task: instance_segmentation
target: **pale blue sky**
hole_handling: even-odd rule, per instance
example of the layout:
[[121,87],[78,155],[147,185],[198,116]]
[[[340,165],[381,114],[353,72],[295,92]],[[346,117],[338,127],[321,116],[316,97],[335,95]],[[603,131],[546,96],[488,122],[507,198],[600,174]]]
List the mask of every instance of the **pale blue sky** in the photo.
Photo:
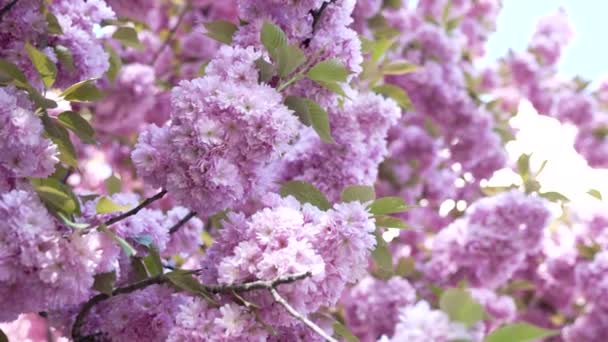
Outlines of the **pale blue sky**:
[[525,49],[534,30],[538,18],[551,13],[561,7],[565,9],[574,27],[575,37],[566,50],[559,65],[560,72],[567,76],[573,76],[579,74],[586,78],[596,80],[608,76],[608,0],[504,0],[502,11],[498,19],[497,31],[490,39],[487,46],[488,59],[493,60],[505,55],[509,48],[516,50],[521,50]]

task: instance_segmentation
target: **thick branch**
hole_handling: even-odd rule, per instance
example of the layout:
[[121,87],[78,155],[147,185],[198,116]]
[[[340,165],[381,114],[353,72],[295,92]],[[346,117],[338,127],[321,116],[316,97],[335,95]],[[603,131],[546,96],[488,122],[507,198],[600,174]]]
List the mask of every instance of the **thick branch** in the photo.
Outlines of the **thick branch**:
[[110,219],[104,223],[107,227],[126,218],[137,214],[141,210],[157,200],[162,198],[167,192],[166,190],[162,189],[160,192],[153,196],[144,200],[144,201],[134,208],[117,216]]
[[[325,1],[318,10],[311,10],[310,13],[311,14],[313,18],[312,27],[312,34],[313,38],[316,32],[321,18],[323,13],[329,4],[333,4],[336,0],[328,0],[330,1]],[[305,39],[302,44],[306,47],[308,47],[312,39],[312,37]]]
[[313,322],[293,308],[278,292],[274,287],[269,289],[272,295],[274,300],[285,308],[288,313],[295,318],[299,320],[309,328],[322,337],[327,341],[332,342],[338,342],[337,340],[330,336],[321,328]]
[[11,8],[19,1],[17,0],[13,0],[8,3],[2,8],[0,10],[0,22],[2,18],[2,17],[11,10]]
[[197,215],[197,213],[193,211],[191,211],[186,215],[169,229],[169,234],[172,234],[176,232],[185,224],[192,218]]
[[[208,293],[229,293],[246,292],[254,290],[263,289],[273,290],[276,287],[282,284],[292,283],[305,278],[311,276],[311,272],[305,272],[276,278],[272,280],[263,281],[261,280],[240,284],[210,285],[200,284]],[[75,342],[86,341],[89,336],[82,336],[81,329],[86,317],[94,306],[110,298],[108,294],[98,294],[90,299],[83,305],[74,322],[71,333],[72,337]],[[170,282],[170,280],[165,274],[149,278],[126,286],[117,288],[112,291],[112,296],[131,293],[145,288],[152,285]]]

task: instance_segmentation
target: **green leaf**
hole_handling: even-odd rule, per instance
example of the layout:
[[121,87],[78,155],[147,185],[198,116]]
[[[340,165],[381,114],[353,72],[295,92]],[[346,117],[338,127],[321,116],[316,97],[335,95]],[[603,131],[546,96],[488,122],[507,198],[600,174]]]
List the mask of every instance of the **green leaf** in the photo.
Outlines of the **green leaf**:
[[258,69],[259,73],[259,81],[262,83],[266,83],[270,81],[271,80],[274,73],[274,68],[272,64],[267,62],[262,58],[264,57],[260,57],[255,61],[257,69]]
[[122,186],[121,180],[114,174],[113,174],[104,181],[107,192],[111,195],[117,193],[121,192]]
[[333,329],[335,333],[336,334],[344,339],[345,341],[350,342],[359,342],[359,340],[346,326],[341,323],[337,321],[335,321],[333,325]]
[[102,196],[98,201],[96,205],[96,212],[99,214],[103,214],[124,211],[126,211],[132,208],[132,206],[124,205],[119,204],[113,201],[109,198],[105,196]]
[[64,214],[60,212],[57,212],[57,217],[58,215],[60,219],[63,224],[72,228],[82,230],[80,229],[85,229],[90,227],[90,225],[86,223],[78,223],[74,222]]
[[416,274],[416,260],[412,257],[402,257],[400,258],[399,258],[398,262],[395,268],[395,274],[401,277],[410,277]]
[[591,189],[587,191],[587,195],[588,194],[594,197],[599,200],[602,200],[602,196],[601,192],[595,189]]
[[489,334],[484,340],[484,342],[529,342],[538,340],[544,338],[557,335],[560,331],[546,329],[532,325],[528,323],[513,323],[498,328]]
[[399,60],[397,61],[392,61],[388,63],[382,67],[382,72],[386,75],[400,75],[410,73],[415,71],[420,68],[416,65],[403,60]]
[[374,41],[361,37],[362,45],[362,49],[365,53],[369,53],[372,62],[376,63],[383,57],[393,44],[395,40],[387,38],[381,38]]
[[59,95],[65,99],[65,100],[75,102],[89,102],[98,100],[103,97],[103,93],[93,84],[94,79],[89,79],[77,83],[72,85],[66,89]]
[[287,38],[285,34],[281,28],[267,21],[266,20],[263,24],[261,32],[261,39],[262,43],[267,50],[271,57],[274,62],[278,61],[278,50],[288,44]]
[[363,203],[375,200],[375,191],[373,187],[369,186],[353,185],[354,186],[349,186],[345,188],[342,192],[341,197],[342,202],[349,202],[358,201]]
[[109,44],[105,44],[105,49],[109,56],[109,67],[106,73],[109,80],[113,82],[118,75],[122,66],[122,60],[114,48]]
[[371,203],[368,207],[369,212],[374,215],[385,214],[397,213],[406,211],[408,208],[403,199],[399,197],[384,197],[378,199]]
[[62,213],[68,216],[75,214],[80,214],[80,208],[78,200],[68,186],[53,178],[48,178],[44,179],[31,179],[31,182],[38,195],[44,204],[53,211]]
[[27,89],[29,96],[29,98],[33,101],[37,108],[44,108],[42,109],[51,108],[56,108],[58,104],[54,101],[46,98],[39,93],[35,88],[31,87]]
[[327,210],[332,207],[329,201],[322,192],[313,185],[309,183],[302,181],[289,181],[282,184],[280,191],[281,196],[284,197],[291,195],[297,199],[301,203],[309,203],[317,207],[322,210]]
[[162,262],[160,256],[156,247],[152,246],[152,247],[148,248],[149,254],[143,258],[143,262],[147,273],[151,277],[163,274],[163,267]]
[[284,45],[278,49],[278,69],[280,77],[286,77],[292,73],[305,62],[306,58],[304,52],[296,45]]
[[124,46],[131,47],[142,50],[143,46],[139,40],[137,32],[134,28],[130,27],[123,27],[125,26],[117,28],[117,29],[111,37],[115,39],[122,43]]
[[0,329],[0,342],[9,342],[7,335],[1,330],[3,329]]
[[317,83],[326,89],[344,97],[348,97],[347,95],[340,84],[335,82],[326,82],[318,81],[315,83]]
[[116,274],[113,270],[112,272],[100,273],[95,275],[94,280],[93,288],[101,293],[111,296],[113,291],[116,278]]
[[11,62],[0,58],[0,79],[4,82],[14,82],[15,85],[20,88],[26,88],[31,87],[28,82],[26,77],[23,73],[18,67],[18,66]]
[[386,97],[391,98],[405,111],[413,109],[410,98],[402,88],[392,85],[388,84],[384,84],[372,88],[373,91]]
[[318,82],[326,82],[330,83],[339,82],[346,82],[349,72],[343,64],[337,60],[333,59],[330,59],[319,62],[308,71],[307,76],[312,80]]
[[522,154],[518,159],[517,164],[518,172],[524,182],[527,180],[530,174],[530,160],[531,154]]
[[59,61],[66,71],[71,72],[75,71],[75,66],[74,62],[73,57],[70,51],[67,47],[61,45],[57,45],[53,48],[56,54]]
[[309,118],[312,126],[319,136],[321,140],[327,143],[332,143],[333,141],[331,134],[331,129],[330,129],[328,113],[318,104],[311,100],[307,99],[305,100],[308,110]]
[[385,241],[382,237],[380,232],[378,230],[376,233],[376,239],[377,243],[376,247],[372,253],[372,256],[380,273],[380,277],[387,278],[393,275],[393,270],[392,255]]
[[385,215],[374,215],[376,226],[390,228],[407,229],[411,229],[411,227],[404,221],[396,217]]
[[136,255],[137,253],[136,249],[128,242],[123,238],[119,236],[113,231],[109,229],[106,225],[102,223],[98,228],[99,230],[100,231],[104,233],[109,235],[114,241],[118,243],[121,248],[125,253],[128,257],[130,257]]
[[48,115],[44,114],[41,118],[46,134],[57,146],[59,153],[60,153],[59,158],[63,163],[74,168],[78,168],[77,161],[76,152],[69,135],[68,131],[63,126],[59,124],[57,120],[49,117]]
[[58,115],[58,121],[61,125],[75,133],[83,142],[90,144],[95,144],[95,132],[87,120],[86,120],[79,114],[75,112],[71,111],[67,111],[62,113]]
[[223,20],[218,20],[205,23],[204,26],[207,30],[206,35],[213,39],[225,44],[229,45],[232,43],[233,35],[238,29],[237,25],[231,22]]
[[204,287],[189,271],[179,270],[174,270],[174,271],[167,273],[166,276],[173,285],[179,289],[198,295],[203,297],[209,301],[213,302],[213,299],[209,295]]
[[549,200],[553,202],[559,202],[557,201],[565,202],[569,202],[569,199],[565,196],[562,194],[558,192],[546,192],[538,194],[540,195],[540,196]]
[[206,74],[206,69],[210,62],[211,61],[207,61],[202,63],[201,64],[197,73],[198,76],[201,77],[205,76]]
[[48,32],[52,34],[63,34],[63,31],[56,17],[53,13],[49,12],[47,12],[46,16],[47,28]]
[[46,88],[50,88],[54,84],[57,74],[57,68],[54,62],[46,55],[42,52],[37,49],[28,42],[25,43],[25,48],[29,57],[38,73],[42,81]]
[[439,300],[439,306],[441,310],[448,314],[451,320],[461,322],[469,327],[484,318],[485,314],[483,307],[473,299],[468,290],[456,288],[450,288],[443,292]]
[[383,7],[387,8],[391,8],[396,9],[401,8],[402,4],[401,5],[402,1],[400,0],[384,0],[383,3]]
[[311,124],[308,110],[308,106],[305,98],[296,96],[286,96],[284,103],[289,109],[293,110],[296,115],[303,124],[310,126]]

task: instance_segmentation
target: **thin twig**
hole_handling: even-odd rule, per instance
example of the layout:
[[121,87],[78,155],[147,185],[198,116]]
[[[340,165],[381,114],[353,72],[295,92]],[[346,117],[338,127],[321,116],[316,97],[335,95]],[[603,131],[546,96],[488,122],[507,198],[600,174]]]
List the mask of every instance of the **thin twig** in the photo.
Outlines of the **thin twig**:
[[330,336],[321,328],[313,322],[293,308],[278,292],[275,287],[269,289],[272,295],[274,300],[285,308],[290,315],[299,320],[308,327],[327,341],[332,342],[338,342],[337,340]]
[[0,10],[0,22],[2,18],[2,17],[11,10],[11,8],[19,1],[17,0],[12,0],[2,8]]
[[164,50],[169,44],[170,43],[182,22],[190,7],[188,3],[182,11],[179,16],[176,23],[171,30],[161,46],[156,52],[153,57],[152,60],[151,65],[154,65],[161,54]]
[[169,234],[172,234],[176,232],[185,224],[192,218],[197,215],[197,213],[193,211],[191,211],[186,215],[169,229]]
[[107,227],[126,218],[134,215],[138,213],[142,209],[159,199],[163,197],[167,192],[164,188],[160,192],[153,196],[144,200],[144,201],[134,208],[117,216],[110,219],[104,223]]
[[311,14],[313,18],[312,27],[312,36],[306,39],[301,43],[306,47],[308,47],[317,30],[321,17],[328,5],[333,3],[337,0],[328,0],[330,1],[325,1],[318,10],[311,10],[310,13]]
[[[99,294],[94,296],[85,303],[77,315],[73,325],[71,333],[72,337],[75,342],[88,340],[89,336],[82,336],[81,329],[86,317],[94,306],[114,296],[131,293],[135,291],[140,290],[152,285],[166,283],[171,281],[166,274],[155,276],[126,286],[117,288],[112,291],[112,296],[105,294]],[[272,280],[264,281],[260,280],[247,283],[237,284],[211,285],[200,284],[201,288],[210,293],[228,293],[233,294],[237,292],[246,292],[261,289],[266,289],[271,290],[280,285],[294,282],[305,278],[311,276],[311,272],[305,272],[276,278]]]

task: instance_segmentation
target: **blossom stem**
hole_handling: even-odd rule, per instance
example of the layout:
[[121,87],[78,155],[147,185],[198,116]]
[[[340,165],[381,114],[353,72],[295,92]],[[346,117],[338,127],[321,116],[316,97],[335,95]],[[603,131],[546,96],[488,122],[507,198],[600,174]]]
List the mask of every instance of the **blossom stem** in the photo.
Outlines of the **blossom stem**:
[[285,308],[288,313],[295,318],[299,320],[308,327],[327,341],[332,342],[338,342],[337,340],[330,336],[321,328],[313,322],[293,308],[278,292],[275,287],[269,289],[272,295],[274,300]]
[[173,38],[177,30],[181,24],[190,7],[188,3],[186,5],[180,14],[175,25],[173,27],[164,41],[160,48],[157,50],[152,59],[151,65],[154,65],[164,50],[169,44]]
[[140,210],[144,208],[157,200],[162,198],[167,192],[167,190],[163,189],[160,192],[153,196],[144,200],[144,201],[134,208],[117,216],[110,219],[104,223],[107,227],[126,218],[137,214]]
[[176,232],[185,224],[192,218],[198,214],[194,211],[191,211],[186,215],[169,229],[169,234],[172,234]]

